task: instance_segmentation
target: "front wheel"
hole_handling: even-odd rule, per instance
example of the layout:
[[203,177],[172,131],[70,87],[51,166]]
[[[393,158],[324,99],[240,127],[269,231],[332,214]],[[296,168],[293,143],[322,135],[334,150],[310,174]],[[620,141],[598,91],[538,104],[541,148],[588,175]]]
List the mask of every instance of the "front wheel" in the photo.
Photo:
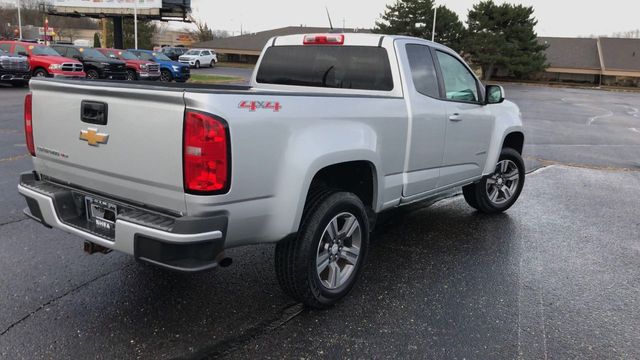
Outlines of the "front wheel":
[[160,80],[163,82],[171,82],[173,79],[173,77],[170,71],[165,69],[164,68],[161,72],[161,75]]
[[200,69],[201,66],[199,61],[196,61],[195,63],[195,67],[196,69]]
[[309,307],[321,309],[331,306],[347,295],[354,285],[362,269],[369,242],[369,224],[365,207],[359,198],[353,193],[322,191],[310,197],[298,234],[294,237],[282,241],[276,246],[275,264],[279,282],[284,292],[296,300],[302,302]]
[[48,75],[47,71],[43,69],[39,68],[40,69],[36,69],[33,73],[33,77],[47,77]]
[[214,68],[216,64],[215,60],[211,60],[210,65],[211,68]]
[[99,74],[97,70],[91,69],[87,71],[86,74],[87,79],[97,79],[99,78]]
[[478,210],[485,213],[497,213],[506,211],[515,204],[523,188],[525,180],[525,167],[521,156],[516,150],[509,148],[504,148],[501,153],[499,160],[494,173],[485,177],[479,182],[463,187],[463,195],[468,204]]
[[132,70],[127,70],[127,74],[126,79],[128,81],[133,81],[137,80],[137,76],[136,71]]

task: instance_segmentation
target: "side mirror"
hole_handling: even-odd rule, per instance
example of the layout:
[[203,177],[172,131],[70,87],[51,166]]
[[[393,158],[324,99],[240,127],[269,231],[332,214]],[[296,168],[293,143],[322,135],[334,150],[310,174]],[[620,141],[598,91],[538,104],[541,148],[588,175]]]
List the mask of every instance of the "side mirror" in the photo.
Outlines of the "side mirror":
[[499,85],[487,85],[485,88],[485,104],[497,104],[502,103],[505,99],[505,92],[503,87]]
[[18,52],[18,55],[22,56],[29,57],[29,54],[26,52]]
[[79,60],[77,61],[82,61],[83,59],[83,57],[79,55],[73,55],[73,58]]

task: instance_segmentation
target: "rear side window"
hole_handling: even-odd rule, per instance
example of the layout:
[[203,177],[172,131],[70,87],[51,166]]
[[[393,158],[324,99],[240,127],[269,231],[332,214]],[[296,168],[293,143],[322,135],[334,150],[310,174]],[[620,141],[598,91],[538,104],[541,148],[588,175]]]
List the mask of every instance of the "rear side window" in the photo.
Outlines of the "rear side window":
[[393,81],[387,52],[384,48],[376,47],[346,46],[278,46],[268,48],[264,56],[257,74],[257,82],[268,84],[290,85],[316,87],[387,91],[393,90]]
[[14,54],[26,54],[27,52],[27,50],[24,46],[20,45],[16,45],[14,50]]
[[407,54],[410,66],[413,81],[416,91],[424,95],[435,98],[439,98],[439,92],[436,72],[432,56],[430,50],[427,46],[422,45],[408,44],[406,47]]

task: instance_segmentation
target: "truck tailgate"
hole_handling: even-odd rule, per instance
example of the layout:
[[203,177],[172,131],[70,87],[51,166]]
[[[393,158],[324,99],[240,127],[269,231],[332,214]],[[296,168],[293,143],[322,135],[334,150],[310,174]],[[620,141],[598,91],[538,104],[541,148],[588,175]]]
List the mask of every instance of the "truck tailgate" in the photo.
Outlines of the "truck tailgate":
[[[36,152],[35,167],[38,172],[57,181],[132,202],[180,213],[185,212],[182,167],[182,139],[184,108],[183,91],[151,90],[136,86],[80,82],[40,81],[31,81],[33,97],[33,127]],[[81,117],[82,101],[106,105],[106,124],[96,124]],[[90,108],[85,115],[92,115]]]

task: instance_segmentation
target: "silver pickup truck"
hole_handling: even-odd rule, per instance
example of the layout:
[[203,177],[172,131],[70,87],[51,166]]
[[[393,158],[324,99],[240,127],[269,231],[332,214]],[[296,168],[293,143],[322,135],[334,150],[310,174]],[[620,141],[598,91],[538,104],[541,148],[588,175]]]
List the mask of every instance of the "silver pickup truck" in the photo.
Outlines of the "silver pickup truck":
[[483,86],[463,60],[450,48],[416,38],[365,34],[311,34],[272,38],[265,46],[249,86],[166,86],[109,82],[33,79],[25,103],[25,132],[35,171],[21,175],[19,191],[27,200],[26,214],[46,226],[57,228],[84,238],[87,250],[116,250],[133,255],[138,260],[180,271],[199,271],[231,264],[224,249],[259,243],[277,243],[275,254],[276,272],[284,292],[311,307],[328,307],[346,295],[353,286],[364,263],[377,213],[430,198],[461,185],[467,203],[482,213],[499,213],[513,206],[523,187],[525,175],[522,154],[524,135],[518,106],[505,100],[501,86]]

